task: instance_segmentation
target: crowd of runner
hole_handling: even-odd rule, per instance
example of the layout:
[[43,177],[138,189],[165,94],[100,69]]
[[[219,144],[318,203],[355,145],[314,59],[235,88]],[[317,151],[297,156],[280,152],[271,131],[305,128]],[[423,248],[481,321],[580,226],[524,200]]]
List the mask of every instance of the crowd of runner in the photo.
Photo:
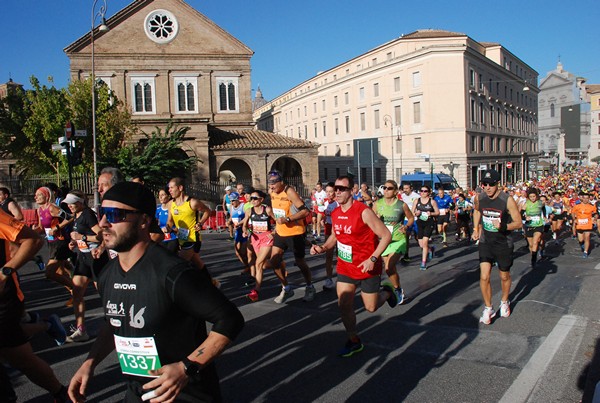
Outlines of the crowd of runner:
[[[7,188],[0,188],[0,267],[0,356],[54,396],[55,401],[83,401],[94,367],[115,348],[128,386],[127,401],[185,396],[190,398],[221,397],[213,361],[237,335],[244,324],[240,312],[217,290],[220,285],[202,259],[202,226],[209,218],[211,210],[204,202],[188,195],[182,178],[174,178],[154,196],[137,176],[128,183],[117,169],[105,168],[97,180],[102,205],[88,207],[86,195],[77,190],[60,189],[52,183],[35,190],[38,222],[30,229],[23,224],[23,213]],[[515,231],[527,240],[533,269],[545,257],[545,246],[571,237],[579,242],[582,259],[592,254],[591,235],[600,228],[600,169],[568,166],[561,174],[512,184],[501,184],[499,172],[486,170],[477,189],[434,190],[425,183],[417,188],[389,179],[375,191],[345,175],[330,183],[316,183],[310,201],[305,201],[277,170],[268,173],[268,193],[240,185],[225,187],[222,203],[233,248],[248,279],[248,302],[261,301],[263,278],[273,271],[282,288],[273,302],[281,305],[294,295],[294,288],[288,281],[284,253],[290,250],[305,282],[303,301],[312,302],[317,291],[305,256],[323,254],[326,274],[323,291],[336,290],[341,318],[348,337],[339,355],[346,358],[364,349],[357,330],[354,297],[359,288],[364,308],[372,313],[386,303],[392,308],[405,302],[410,293],[401,286],[398,264],[413,265],[409,252],[412,238],[420,249],[417,267],[424,271],[436,256],[435,241],[443,248],[458,245],[478,244],[480,267],[480,284],[484,306],[479,322],[489,325],[495,317],[490,280],[492,268],[498,266],[502,289],[499,311],[502,318],[510,316],[511,265]],[[84,294],[92,281],[101,295],[107,320],[88,357],[74,377],[68,390],[57,382],[50,367],[34,355],[28,341],[34,334],[46,332],[59,344],[87,341]],[[48,279],[64,286],[71,297],[64,303],[74,308],[75,322],[68,333],[56,315],[45,318],[27,310],[16,272],[28,260],[36,260]],[[7,375],[0,365],[0,401],[17,401]],[[205,320],[214,324],[211,333],[190,331],[194,336],[173,341],[175,334],[203,328]],[[41,264],[39,236],[45,238],[50,260]],[[154,361],[134,347],[143,339]]]

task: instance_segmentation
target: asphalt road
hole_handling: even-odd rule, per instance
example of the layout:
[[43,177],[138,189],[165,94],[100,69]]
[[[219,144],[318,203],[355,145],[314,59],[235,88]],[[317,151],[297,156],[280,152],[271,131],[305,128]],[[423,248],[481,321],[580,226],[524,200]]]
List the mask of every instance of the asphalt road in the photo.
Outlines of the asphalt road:
[[[346,340],[333,292],[322,291],[324,275],[323,256],[308,257],[318,292],[313,302],[303,302],[302,276],[286,253],[290,282],[297,287],[295,296],[282,306],[271,302],[281,289],[273,274],[267,274],[259,302],[251,303],[243,297],[248,292],[231,244],[225,234],[204,234],[203,255],[213,275],[221,281],[223,292],[239,306],[246,320],[245,330],[218,361],[224,399],[229,402],[452,402],[570,402],[591,401],[594,386],[600,377],[600,325],[597,312],[600,283],[600,248],[592,251],[589,259],[582,259],[578,243],[569,238],[548,247],[548,257],[533,270],[529,265],[529,255],[522,237],[516,236],[516,260],[512,269],[513,283],[511,297],[513,314],[508,318],[498,318],[488,327],[477,322],[482,309],[476,246],[450,241],[450,247],[441,249],[427,271],[419,271],[418,246],[411,244],[412,263],[400,267],[401,282],[409,299],[404,305],[392,309],[386,305],[373,314],[365,311],[358,296],[356,302],[360,332],[365,346],[364,351],[350,358],[338,358],[336,353]],[[31,262],[22,270],[22,286],[26,294],[28,309],[44,314],[57,313],[67,328],[74,320],[72,309],[64,307],[67,292],[45,279]],[[93,341],[57,347],[46,335],[39,335],[32,342],[37,353],[51,364],[59,379],[66,384],[85,357]],[[121,402],[124,387],[120,378],[115,354],[99,366],[89,391],[88,402]],[[14,370],[10,370],[21,402],[46,402],[49,396]],[[98,295],[91,287],[87,297],[89,333],[95,334],[102,319]],[[496,308],[500,298],[499,274],[495,268],[492,273],[493,300]]]

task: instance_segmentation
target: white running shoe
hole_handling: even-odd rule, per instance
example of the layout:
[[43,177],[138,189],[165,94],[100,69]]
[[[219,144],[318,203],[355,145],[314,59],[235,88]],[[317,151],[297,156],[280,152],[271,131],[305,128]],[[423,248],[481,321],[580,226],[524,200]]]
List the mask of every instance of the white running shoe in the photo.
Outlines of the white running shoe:
[[485,325],[489,325],[490,324],[492,319],[495,317],[496,313],[492,307],[485,307],[483,311],[479,321]]
[[316,291],[313,285],[312,284],[308,286],[306,286],[305,291],[305,295],[302,301],[309,302],[313,301],[316,293]]
[[81,342],[88,341],[90,338],[87,332],[78,328],[72,333],[72,334],[67,337],[65,341],[66,343]]
[[294,291],[290,288],[289,292],[284,289],[286,288],[282,288],[282,290],[280,294],[274,300],[275,303],[280,304],[281,304],[294,295]]
[[501,301],[500,307],[500,311],[501,317],[502,317],[506,318],[510,316],[511,312],[510,305],[510,301]]

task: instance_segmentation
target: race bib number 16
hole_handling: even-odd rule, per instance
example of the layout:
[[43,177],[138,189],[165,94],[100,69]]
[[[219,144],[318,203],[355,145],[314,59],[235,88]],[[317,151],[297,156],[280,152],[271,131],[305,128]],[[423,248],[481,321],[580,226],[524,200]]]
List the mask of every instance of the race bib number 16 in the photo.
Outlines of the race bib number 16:
[[155,342],[153,337],[132,338],[122,337],[115,335],[115,345],[118,356],[119,363],[123,374],[133,375],[147,377],[157,377],[148,374],[148,371],[157,369],[161,367]]

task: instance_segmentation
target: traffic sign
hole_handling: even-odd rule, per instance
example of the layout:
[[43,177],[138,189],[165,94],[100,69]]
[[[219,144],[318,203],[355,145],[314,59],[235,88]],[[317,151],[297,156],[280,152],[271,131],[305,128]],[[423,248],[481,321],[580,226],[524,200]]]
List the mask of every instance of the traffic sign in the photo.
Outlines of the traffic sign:
[[87,135],[87,130],[83,129],[84,130],[75,130],[75,137],[86,137]]
[[52,144],[52,150],[55,151],[62,150],[64,147],[62,145],[58,144]]
[[507,163],[506,161],[506,168],[512,168],[512,161],[508,161]]
[[70,140],[73,134],[73,128],[74,130],[73,124],[69,121],[68,121],[65,126],[65,131],[64,129],[65,137]]

